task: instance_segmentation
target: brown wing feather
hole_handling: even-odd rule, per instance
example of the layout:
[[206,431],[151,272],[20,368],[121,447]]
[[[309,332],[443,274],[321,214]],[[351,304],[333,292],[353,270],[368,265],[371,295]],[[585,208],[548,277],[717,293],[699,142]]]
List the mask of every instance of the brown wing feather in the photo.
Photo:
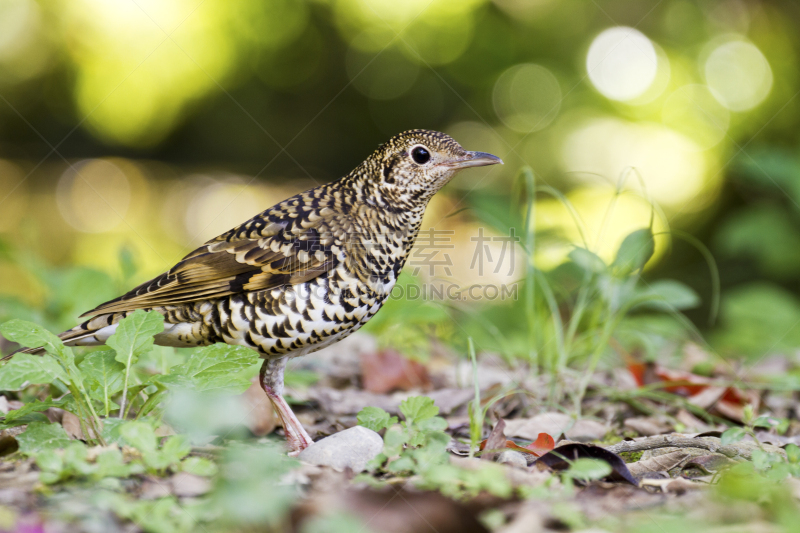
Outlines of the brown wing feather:
[[346,257],[346,236],[353,226],[349,217],[324,206],[301,217],[289,215],[295,213],[289,199],[196,249],[165,273],[137,287],[119,298],[109,301],[81,316],[85,316],[186,303],[201,300],[218,298],[237,293],[262,290],[308,281],[330,270]]

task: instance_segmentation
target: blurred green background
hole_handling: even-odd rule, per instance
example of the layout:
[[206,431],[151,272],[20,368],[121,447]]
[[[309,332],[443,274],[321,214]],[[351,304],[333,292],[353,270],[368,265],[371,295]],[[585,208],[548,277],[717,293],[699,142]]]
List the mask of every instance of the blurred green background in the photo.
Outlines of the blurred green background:
[[[654,233],[680,230],[697,238],[713,253],[721,273],[722,301],[720,320],[708,325],[713,280],[701,251],[682,240],[659,235],[645,279],[676,278],[689,285],[702,302],[685,311],[722,352],[735,356],[794,351],[800,344],[800,212],[800,155],[798,148],[800,5],[793,1],[475,0],[52,0],[2,0],[0,10],[0,319],[36,318],[54,328],[70,327],[79,313],[164,270],[201,243],[292,194],[344,175],[392,135],[413,127],[446,131],[468,149],[494,152],[506,165],[461,173],[432,203],[425,226],[454,232],[450,275],[462,287],[474,282],[472,237],[481,225],[505,235],[521,203],[513,183],[521,167],[531,166],[539,182],[563,191],[583,220],[587,245],[608,262],[628,233],[648,225],[655,205]],[[540,194],[536,200],[537,268],[556,271],[580,237],[570,213],[558,199]],[[518,303],[467,303],[484,315],[497,317],[501,335],[526,337]],[[513,283],[526,275],[519,267],[480,283]],[[464,336],[457,326],[442,325],[451,335]],[[435,317],[411,312],[421,320],[436,322]],[[630,193],[614,196],[616,183]]]

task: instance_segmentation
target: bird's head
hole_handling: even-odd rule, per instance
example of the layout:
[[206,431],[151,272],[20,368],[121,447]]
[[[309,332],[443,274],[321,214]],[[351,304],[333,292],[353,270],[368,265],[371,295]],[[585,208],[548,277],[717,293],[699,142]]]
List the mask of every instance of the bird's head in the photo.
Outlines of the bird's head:
[[439,190],[460,170],[472,167],[499,164],[503,163],[501,159],[489,153],[467,151],[451,137],[443,133],[425,130],[410,130],[395,136],[377,150],[371,159],[372,173],[378,181],[378,192],[385,198],[396,205],[421,202],[425,203]]

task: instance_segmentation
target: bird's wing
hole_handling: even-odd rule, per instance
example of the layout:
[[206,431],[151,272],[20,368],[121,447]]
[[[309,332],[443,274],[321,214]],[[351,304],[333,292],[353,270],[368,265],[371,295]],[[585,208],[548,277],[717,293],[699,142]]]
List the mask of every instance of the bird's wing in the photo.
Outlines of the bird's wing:
[[290,199],[210,241],[189,254],[167,272],[143,284],[117,299],[109,301],[81,316],[86,316],[185,303],[222,297],[238,293],[262,290],[309,281],[330,270],[348,257],[349,239],[355,232],[351,217],[328,207],[293,205]]

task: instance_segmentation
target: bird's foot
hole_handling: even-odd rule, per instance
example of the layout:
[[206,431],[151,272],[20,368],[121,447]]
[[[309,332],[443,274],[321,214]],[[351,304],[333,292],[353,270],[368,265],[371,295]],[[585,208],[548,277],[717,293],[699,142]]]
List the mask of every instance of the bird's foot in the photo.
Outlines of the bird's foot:
[[283,384],[283,373],[287,358],[282,359],[272,360],[267,359],[262,366],[259,379],[262,387],[272,404],[274,409],[282,423],[288,444],[291,450],[290,456],[295,456],[308,447],[312,445],[313,441],[282,396]]
[[315,443],[313,441],[297,418],[296,418],[290,410],[291,420],[281,417],[281,418],[284,423],[284,429],[287,439],[287,443],[292,451],[289,454],[289,456],[295,457],[303,450]]

